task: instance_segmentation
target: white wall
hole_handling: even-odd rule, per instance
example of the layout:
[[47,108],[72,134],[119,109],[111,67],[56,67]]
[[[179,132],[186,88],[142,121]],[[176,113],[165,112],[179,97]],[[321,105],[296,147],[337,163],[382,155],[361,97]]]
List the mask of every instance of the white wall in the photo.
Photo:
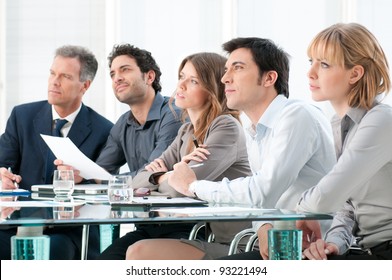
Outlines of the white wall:
[[[104,0],[69,0],[65,1],[39,0],[5,0],[5,77],[7,109],[8,113],[14,105],[47,98],[47,79],[55,48],[65,44],[79,44],[90,48],[100,59],[105,57],[105,50],[101,47],[105,42],[105,23],[101,16],[104,11]],[[100,71],[92,88],[102,87],[104,79],[104,72]],[[94,98],[93,94],[87,94],[85,101],[90,102],[93,98],[95,106],[99,109],[102,105],[99,98]],[[95,92],[91,89],[90,93]]]
[[[116,100],[111,89],[106,57],[115,43],[127,42],[150,51],[157,61],[163,73],[162,82],[164,95],[171,95],[176,85],[176,75],[179,62],[186,55],[201,51],[214,51],[222,54],[221,44],[236,36],[253,36],[269,38],[285,49],[291,56],[290,97],[311,101],[306,75],[309,63],[306,54],[306,47],[313,36],[322,29],[336,22],[356,21],[365,25],[378,37],[388,56],[392,57],[392,23],[389,19],[392,8],[392,2],[384,0],[249,0],[45,0],[0,0],[0,134],[4,131],[6,121],[14,105],[46,98],[48,72],[55,48],[65,44],[77,44],[86,46],[96,54],[100,64],[96,79],[84,98],[84,102],[114,122],[127,107]],[[328,104],[318,104],[330,116],[332,111]]]

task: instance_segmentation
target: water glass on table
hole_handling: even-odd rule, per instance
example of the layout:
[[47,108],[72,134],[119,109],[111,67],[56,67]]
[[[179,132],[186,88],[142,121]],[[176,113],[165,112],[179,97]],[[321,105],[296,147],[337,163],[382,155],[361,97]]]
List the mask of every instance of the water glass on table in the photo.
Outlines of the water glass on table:
[[18,226],[16,235],[11,237],[11,260],[49,260],[50,250],[50,237],[46,235],[43,235],[43,226]]
[[53,219],[57,220],[68,219],[72,219],[74,218],[75,210],[75,206],[73,205],[74,201],[73,197],[62,197],[57,196],[54,198],[54,202],[58,202],[62,205],[54,206],[53,209]]
[[133,198],[132,177],[128,175],[114,175],[110,180],[109,178],[108,187],[108,197],[109,203],[121,203],[126,202],[124,203],[132,202]]
[[74,190],[74,175],[73,170],[56,170],[54,171],[53,184],[53,189],[55,196],[60,197],[69,197],[73,194]]
[[269,258],[271,260],[301,260],[302,256],[302,230],[296,229],[295,223],[294,219],[290,221],[274,221],[274,228],[268,230],[268,236]]

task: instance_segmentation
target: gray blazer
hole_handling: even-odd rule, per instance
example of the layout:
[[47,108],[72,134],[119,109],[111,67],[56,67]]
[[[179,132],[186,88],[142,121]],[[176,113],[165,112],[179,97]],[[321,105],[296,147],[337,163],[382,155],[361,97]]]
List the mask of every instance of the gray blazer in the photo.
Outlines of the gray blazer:
[[[208,130],[205,138],[203,144],[207,145],[207,149],[211,153],[203,165],[194,169],[195,174],[199,180],[204,180],[219,181],[226,177],[230,180],[237,178],[251,175],[247,153],[245,135],[240,122],[230,115],[221,115],[213,121]],[[181,161],[182,157],[188,154],[188,146],[192,145],[193,129],[191,123],[185,123],[179,130],[178,134],[173,142],[160,157],[165,163],[168,169],[171,170],[174,164]],[[160,174],[144,170],[133,178],[133,184],[134,188],[147,187],[151,189],[153,194],[168,195],[174,197],[182,195],[169,186],[167,180],[158,185],[154,183],[153,176]],[[243,229],[251,227],[251,222],[224,223],[220,222],[210,224],[212,232],[214,233],[216,242],[227,243],[231,241],[234,235]],[[190,166],[198,162],[189,162]]]

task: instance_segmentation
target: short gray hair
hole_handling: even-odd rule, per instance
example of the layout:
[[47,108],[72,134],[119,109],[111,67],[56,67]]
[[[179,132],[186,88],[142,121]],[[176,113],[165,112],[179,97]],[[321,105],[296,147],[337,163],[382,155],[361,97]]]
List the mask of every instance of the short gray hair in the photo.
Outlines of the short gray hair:
[[86,48],[79,46],[66,45],[56,49],[55,53],[55,57],[60,56],[70,58],[74,58],[78,59],[81,65],[79,78],[81,82],[88,80],[93,81],[97,71],[98,67],[98,63],[96,58],[94,54]]

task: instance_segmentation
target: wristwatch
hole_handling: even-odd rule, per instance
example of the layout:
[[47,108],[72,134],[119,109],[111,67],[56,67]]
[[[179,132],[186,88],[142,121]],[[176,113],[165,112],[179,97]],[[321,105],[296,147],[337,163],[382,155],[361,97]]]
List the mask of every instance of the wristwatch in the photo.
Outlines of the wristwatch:
[[193,181],[190,185],[189,183],[188,191],[193,194],[193,197],[197,197],[197,195],[195,191],[197,181]]

